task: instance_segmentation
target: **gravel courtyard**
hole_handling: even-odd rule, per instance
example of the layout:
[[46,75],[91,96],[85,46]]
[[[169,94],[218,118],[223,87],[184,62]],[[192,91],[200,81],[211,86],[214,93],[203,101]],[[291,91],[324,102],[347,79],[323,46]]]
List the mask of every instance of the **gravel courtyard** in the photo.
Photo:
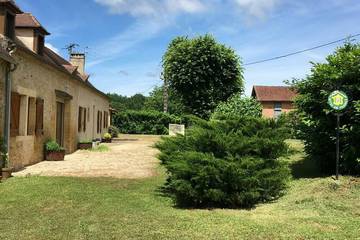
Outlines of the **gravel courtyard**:
[[16,177],[23,176],[60,176],[83,177],[111,177],[125,179],[133,179],[150,177],[156,174],[155,169],[158,163],[156,158],[157,150],[152,147],[161,137],[155,136],[127,135],[122,135],[121,138],[110,144],[106,144],[110,150],[106,152],[95,152],[80,150],[65,157],[65,161],[55,162],[44,161],[28,167],[21,171],[13,174]]

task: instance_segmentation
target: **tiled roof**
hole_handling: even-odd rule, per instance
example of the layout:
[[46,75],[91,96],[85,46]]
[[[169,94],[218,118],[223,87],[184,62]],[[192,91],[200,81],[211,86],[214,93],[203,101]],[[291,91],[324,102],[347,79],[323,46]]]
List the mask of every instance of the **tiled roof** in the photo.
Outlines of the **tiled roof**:
[[10,8],[10,10],[11,8],[13,12],[18,14],[23,12],[21,10],[18,6],[17,6],[13,0],[0,0],[0,5],[4,5]]
[[283,101],[292,102],[296,96],[298,94],[289,87],[283,86],[255,86],[253,87],[252,96],[255,98],[259,101]]
[[47,35],[49,35],[49,33],[40,23],[31,13],[24,13],[22,14],[17,14],[16,17],[16,24],[15,24],[17,28],[36,28],[40,29]]

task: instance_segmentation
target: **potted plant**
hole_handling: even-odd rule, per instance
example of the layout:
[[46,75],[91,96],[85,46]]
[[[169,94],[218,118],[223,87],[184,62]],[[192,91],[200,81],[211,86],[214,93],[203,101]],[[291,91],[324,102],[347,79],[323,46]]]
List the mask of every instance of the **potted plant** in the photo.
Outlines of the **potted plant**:
[[107,143],[111,143],[112,141],[112,137],[110,133],[105,133],[103,137],[102,142]]
[[58,143],[52,140],[49,141],[45,143],[46,160],[49,161],[63,161],[65,156],[65,149],[61,147]]
[[0,174],[0,179],[4,179],[3,180],[10,178],[12,175],[13,170],[14,172],[14,168],[10,167],[9,166],[7,150],[4,144],[2,139],[0,139]]
[[93,142],[91,141],[80,141],[78,144],[78,149],[85,150],[91,149],[93,144]]

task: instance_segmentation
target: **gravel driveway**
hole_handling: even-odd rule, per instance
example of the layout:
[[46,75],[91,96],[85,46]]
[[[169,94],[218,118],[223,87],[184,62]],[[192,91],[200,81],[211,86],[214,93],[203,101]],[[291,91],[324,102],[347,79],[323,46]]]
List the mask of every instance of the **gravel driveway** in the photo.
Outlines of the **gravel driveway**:
[[65,161],[57,162],[52,162],[46,161],[27,167],[23,170],[12,175],[16,176],[27,176],[31,175],[48,176],[61,176],[84,177],[110,177],[128,179],[133,179],[150,177],[156,174],[155,169],[158,163],[156,158],[157,150],[152,147],[157,140],[161,139],[157,136],[122,135],[121,138],[110,144],[105,144],[109,147],[110,151],[106,152],[93,152],[82,150],[76,152],[65,157]]

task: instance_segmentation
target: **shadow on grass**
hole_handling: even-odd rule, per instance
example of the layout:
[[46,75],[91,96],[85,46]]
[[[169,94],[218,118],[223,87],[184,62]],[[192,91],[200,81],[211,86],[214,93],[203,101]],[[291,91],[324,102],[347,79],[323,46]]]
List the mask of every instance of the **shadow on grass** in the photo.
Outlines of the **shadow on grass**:
[[308,157],[304,157],[302,160],[291,163],[290,166],[291,171],[293,178],[297,179],[304,178],[312,178],[327,177],[331,175],[322,174],[318,166],[315,161]]

